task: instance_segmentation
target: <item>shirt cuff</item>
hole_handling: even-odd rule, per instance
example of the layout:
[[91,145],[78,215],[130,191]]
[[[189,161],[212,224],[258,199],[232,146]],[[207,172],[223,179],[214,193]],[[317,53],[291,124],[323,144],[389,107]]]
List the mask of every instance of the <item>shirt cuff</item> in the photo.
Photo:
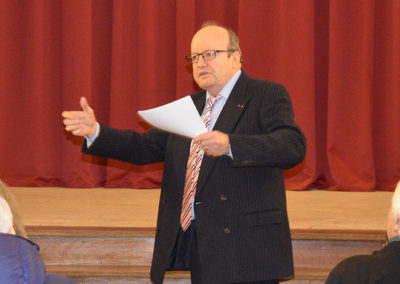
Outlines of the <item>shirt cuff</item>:
[[98,122],[96,122],[96,131],[94,135],[90,138],[86,136],[85,137],[87,145],[87,148],[89,148],[96,139],[98,137],[100,129],[100,126]]
[[231,147],[229,147],[229,152],[225,155],[229,156],[232,160],[233,159],[233,155],[232,152]]

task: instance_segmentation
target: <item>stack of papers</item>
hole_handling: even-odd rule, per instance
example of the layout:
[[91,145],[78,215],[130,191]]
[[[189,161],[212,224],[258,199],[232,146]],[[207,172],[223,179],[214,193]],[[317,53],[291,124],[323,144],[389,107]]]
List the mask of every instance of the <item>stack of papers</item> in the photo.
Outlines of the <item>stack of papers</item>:
[[162,106],[148,110],[138,111],[138,113],[142,118],[155,127],[162,130],[172,133],[191,138],[195,137],[202,133],[207,132],[207,130],[190,96],[185,97]]

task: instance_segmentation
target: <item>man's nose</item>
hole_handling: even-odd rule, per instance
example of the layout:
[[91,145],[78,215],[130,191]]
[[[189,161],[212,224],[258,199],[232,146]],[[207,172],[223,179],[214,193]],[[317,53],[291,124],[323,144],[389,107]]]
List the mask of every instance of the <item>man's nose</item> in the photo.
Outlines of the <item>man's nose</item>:
[[201,66],[203,66],[207,64],[207,62],[202,55],[200,56],[199,57],[197,64]]

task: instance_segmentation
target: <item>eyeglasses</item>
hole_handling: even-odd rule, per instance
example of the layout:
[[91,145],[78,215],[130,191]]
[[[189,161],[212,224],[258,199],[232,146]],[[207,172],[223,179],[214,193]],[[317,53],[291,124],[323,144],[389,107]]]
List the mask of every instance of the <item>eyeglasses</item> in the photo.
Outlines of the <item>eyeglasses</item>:
[[189,55],[185,56],[186,59],[188,63],[197,63],[200,57],[201,55],[205,61],[208,61],[213,59],[216,57],[217,53],[226,52],[232,52],[237,51],[234,49],[230,49],[226,50],[207,50],[201,53]]

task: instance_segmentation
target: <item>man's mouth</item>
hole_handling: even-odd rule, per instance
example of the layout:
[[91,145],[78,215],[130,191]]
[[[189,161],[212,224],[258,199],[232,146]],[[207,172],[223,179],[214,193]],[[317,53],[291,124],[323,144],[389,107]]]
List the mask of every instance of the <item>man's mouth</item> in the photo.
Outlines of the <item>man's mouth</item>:
[[208,72],[200,72],[199,75],[199,77],[204,76],[208,74]]

